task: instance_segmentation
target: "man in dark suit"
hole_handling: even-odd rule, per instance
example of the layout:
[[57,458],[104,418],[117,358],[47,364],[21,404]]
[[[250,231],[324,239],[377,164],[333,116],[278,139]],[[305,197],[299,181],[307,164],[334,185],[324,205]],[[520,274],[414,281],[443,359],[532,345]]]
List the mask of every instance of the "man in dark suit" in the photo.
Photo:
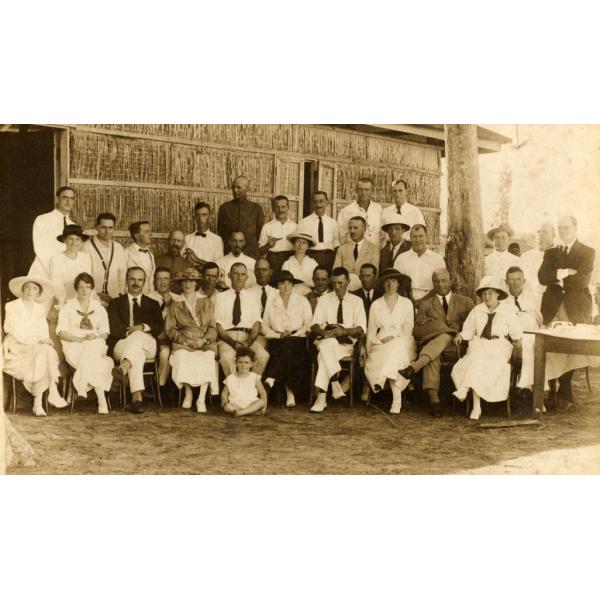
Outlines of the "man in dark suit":
[[305,296],[308,300],[311,306],[311,308],[313,315],[319,298],[330,291],[330,272],[325,266],[317,266],[314,270],[312,280],[313,278],[314,289]]
[[473,302],[470,298],[451,292],[452,279],[447,269],[438,269],[433,273],[432,280],[434,289],[431,294],[423,298],[419,306],[414,326],[413,335],[420,347],[419,357],[399,373],[404,377],[410,379],[423,368],[423,389],[427,391],[431,404],[431,412],[434,417],[441,417],[441,411],[439,394],[441,355],[443,354],[449,359],[457,359],[457,352],[453,342],[457,334],[461,331],[463,323],[474,306]]
[[370,263],[365,263],[360,268],[359,277],[362,287],[352,292],[351,293],[359,297],[363,302],[367,318],[368,320],[371,305],[375,298],[375,290],[373,289],[377,276],[377,267]]
[[[594,264],[595,254],[594,249],[583,244],[577,240],[577,220],[570,215],[560,219],[558,226],[559,244],[546,250],[538,274],[540,284],[547,286],[542,298],[541,310],[544,325],[548,326],[555,321],[565,321],[574,324],[588,324],[592,322],[592,299],[589,287]],[[558,394],[566,411],[574,408],[571,386],[571,381],[574,371],[567,371],[559,377],[560,386]]]
[[381,250],[380,254],[379,269],[381,273],[388,268],[392,268],[398,255],[411,249],[411,243],[403,238],[404,234],[411,229],[410,224],[400,215],[396,214],[388,220],[383,223],[381,228],[387,235],[389,240]]
[[113,377],[119,382],[128,374],[130,388],[132,395],[132,412],[136,414],[142,413],[142,393],[144,389],[143,373],[144,361],[155,357],[157,349],[157,338],[163,327],[160,305],[154,300],[142,294],[146,276],[144,271],[139,267],[130,267],[126,274],[127,293],[111,300],[107,310],[109,319],[110,333],[108,340],[109,349],[119,367],[113,368]]

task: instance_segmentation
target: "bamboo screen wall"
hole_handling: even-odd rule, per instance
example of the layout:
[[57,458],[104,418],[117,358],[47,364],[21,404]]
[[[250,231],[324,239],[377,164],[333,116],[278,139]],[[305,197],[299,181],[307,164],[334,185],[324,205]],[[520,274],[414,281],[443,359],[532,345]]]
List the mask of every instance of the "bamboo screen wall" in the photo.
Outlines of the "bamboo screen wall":
[[325,190],[333,200],[332,214],[354,199],[357,180],[364,175],[374,179],[374,199],[384,204],[391,202],[391,181],[398,176],[404,178],[409,186],[409,200],[422,209],[431,232],[434,246],[439,240],[440,165],[439,148],[324,126],[295,125],[88,125],[71,127],[69,133],[69,182],[78,192],[75,219],[85,227],[93,226],[96,214],[103,211],[113,212],[118,218],[117,228],[123,232],[131,222],[145,218],[151,222],[155,234],[155,252],[163,252],[167,232],[176,227],[193,231],[192,207],[199,200],[210,202],[215,215],[219,205],[231,199],[230,184],[235,175],[246,175],[251,183],[251,198],[263,206],[267,220],[271,218],[270,199],[275,193],[287,193],[292,201],[291,216],[300,216],[304,177],[304,160],[316,161],[318,176],[318,187]]

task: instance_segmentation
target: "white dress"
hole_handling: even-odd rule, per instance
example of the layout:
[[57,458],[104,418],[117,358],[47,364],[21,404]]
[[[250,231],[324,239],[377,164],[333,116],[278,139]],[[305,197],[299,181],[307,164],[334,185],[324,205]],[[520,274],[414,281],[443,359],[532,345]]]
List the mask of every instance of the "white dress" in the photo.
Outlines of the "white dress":
[[496,314],[492,322],[492,336],[498,336],[497,339],[487,339],[481,337],[488,320],[489,309],[482,302],[473,308],[464,323],[461,333],[462,338],[470,342],[466,356],[460,359],[455,365],[451,373],[453,381],[457,389],[453,394],[461,401],[465,399],[469,389],[473,389],[480,397],[489,402],[500,402],[506,400],[509,392],[511,367],[510,360],[514,345],[506,337],[510,336],[513,340],[522,339],[522,328],[514,309],[501,302],[495,310]]
[[229,402],[241,408],[246,408],[253,402],[259,399],[258,392],[256,388],[256,382],[260,380],[260,375],[251,371],[246,378],[238,377],[237,373],[232,373],[224,380],[224,384],[227,388],[229,392]]
[[[105,340],[99,337],[93,340],[87,340],[80,342],[70,342],[61,340],[63,350],[66,360],[75,370],[73,378],[73,384],[79,396],[86,396],[88,391],[93,388],[101,389],[106,392],[110,391],[112,380],[111,372],[114,365],[113,360],[107,356],[107,345]],[[107,312],[99,301],[91,298],[87,313],[84,313],[77,299],[73,298],[65,302],[58,315],[57,334],[62,331],[77,336],[81,336],[91,332],[100,335],[109,334],[109,322]],[[94,329],[81,329],[81,322],[86,314]]]
[[294,292],[302,296],[304,296],[310,292],[314,286],[312,278],[314,270],[319,264],[312,258],[306,255],[301,264],[298,260],[295,255],[291,255],[282,265],[281,270],[289,270],[295,278],[303,281],[303,283],[294,285]]
[[3,343],[3,370],[16,379],[21,381],[28,392],[35,396],[41,394],[58,381],[59,375],[58,367],[59,363],[58,356],[53,347],[39,342],[49,338],[49,330],[43,305],[36,303],[28,303],[18,299],[5,304],[5,314],[4,329],[7,334]]
[[67,300],[75,297],[74,281],[77,275],[84,272],[92,275],[92,262],[90,256],[87,252],[78,252],[76,259],[68,258],[65,253],[61,252],[51,257],[50,262],[50,275],[56,291],[57,303],[59,307]]
[[[365,366],[365,374],[372,388],[376,386],[383,389],[386,380],[390,379],[394,385],[402,390],[408,385],[409,381],[401,376],[398,371],[408,366],[416,355],[416,346],[412,333],[414,322],[414,308],[412,302],[406,298],[398,295],[398,301],[391,312],[382,297],[374,301],[370,309],[367,331],[367,358]],[[390,336],[394,338],[383,344],[382,339]]]

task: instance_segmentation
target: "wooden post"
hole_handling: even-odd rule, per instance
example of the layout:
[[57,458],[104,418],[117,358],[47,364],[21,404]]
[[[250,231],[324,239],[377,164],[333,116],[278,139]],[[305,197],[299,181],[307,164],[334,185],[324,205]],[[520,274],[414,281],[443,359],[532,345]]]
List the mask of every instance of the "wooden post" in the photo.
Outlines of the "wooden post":
[[484,243],[478,159],[477,125],[446,125],[446,151],[448,178],[448,239],[446,249],[446,262],[454,282],[454,291],[475,299],[475,290],[483,274]]

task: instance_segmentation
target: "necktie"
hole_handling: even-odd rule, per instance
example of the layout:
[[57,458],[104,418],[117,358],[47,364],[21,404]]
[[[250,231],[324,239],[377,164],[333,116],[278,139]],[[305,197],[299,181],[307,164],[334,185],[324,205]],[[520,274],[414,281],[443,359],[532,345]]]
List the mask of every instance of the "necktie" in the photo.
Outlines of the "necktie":
[[235,292],[236,296],[233,306],[232,322],[235,327],[240,323],[241,319],[241,309],[240,292]]
[[196,231],[195,234],[195,236],[199,236],[205,238],[206,238],[207,233],[206,235],[206,233],[199,232],[201,231]]
[[486,324],[482,333],[481,337],[489,340],[492,339],[492,322],[495,315],[495,313],[491,313],[489,314],[488,315],[488,320]]
[[133,298],[133,311],[132,309],[133,317],[133,325],[139,324],[140,320],[141,320],[140,313],[140,306],[138,302],[138,298]]
[[561,252],[562,256],[567,256],[568,252],[568,246],[566,245],[562,245],[561,248]]
[[521,311],[522,310],[520,305],[518,301],[518,296],[513,296],[515,304],[519,311]]
[[337,313],[337,323],[341,325],[343,324],[343,299],[340,299],[338,308]]
[[166,306],[166,302],[163,300],[160,307],[161,311],[163,311],[164,310]]
[[322,218],[323,217],[319,216],[318,233],[318,242],[320,243],[324,242],[324,230]]
[[63,216],[63,230],[66,229],[67,225],[67,220],[66,216]]
[[399,207],[401,206],[397,207],[397,214],[402,214],[401,211],[401,207]]
[[353,252],[353,256],[355,261],[357,260],[358,256],[358,243],[355,243],[355,246]]
[[93,325],[90,319],[89,318],[90,315],[95,314],[93,310],[87,313],[77,310],[77,312],[82,318],[80,322],[80,328],[86,330],[93,330]]
[[442,300],[443,310],[444,308],[444,312],[447,316],[448,310],[448,304],[446,296],[443,296]]
[[267,300],[266,286],[262,286],[261,301],[262,310],[261,311],[261,316],[263,316]]

